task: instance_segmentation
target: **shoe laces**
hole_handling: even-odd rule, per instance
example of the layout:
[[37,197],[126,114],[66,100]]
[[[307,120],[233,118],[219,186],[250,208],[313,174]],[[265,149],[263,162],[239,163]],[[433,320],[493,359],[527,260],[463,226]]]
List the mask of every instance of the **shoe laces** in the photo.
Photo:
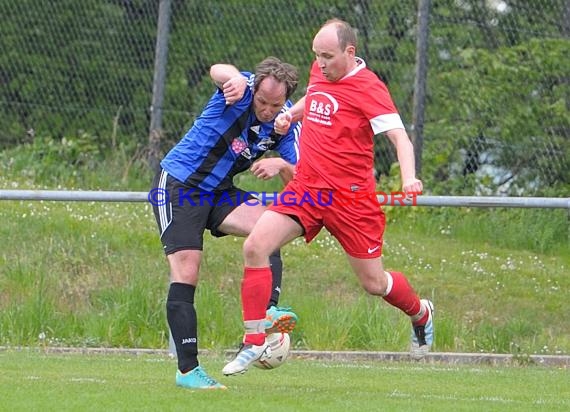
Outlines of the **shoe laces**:
[[234,359],[237,359],[243,350],[246,349],[246,346],[251,346],[249,345],[244,345],[246,344],[242,342],[239,347],[235,355]]
[[219,385],[218,384],[218,382],[213,378],[208,375],[203,369],[200,368],[196,370],[196,373],[201,380],[205,381],[208,385],[213,386]]
[[[252,349],[253,346],[263,346],[261,345],[255,345],[242,343],[237,353],[236,354],[235,359],[238,359],[242,353],[243,352],[249,349]],[[264,349],[262,353],[262,355],[267,353],[270,348],[270,347],[268,344]]]

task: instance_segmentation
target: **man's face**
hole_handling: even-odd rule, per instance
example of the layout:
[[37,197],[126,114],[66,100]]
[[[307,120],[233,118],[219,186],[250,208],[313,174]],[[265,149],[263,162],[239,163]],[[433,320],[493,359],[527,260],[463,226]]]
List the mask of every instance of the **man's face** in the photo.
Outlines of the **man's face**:
[[268,122],[273,121],[285,103],[286,99],[286,85],[277,81],[273,77],[268,77],[261,81],[258,88],[253,97],[253,107],[256,118],[262,122]]
[[315,54],[317,63],[324,77],[331,82],[335,82],[339,80],[349,73],[355,67],[355,50],[354,46],[348,46],[343,50],[340,49],[335,26],[333,25],[323,27],[316,35],[313,42],[313,50]]

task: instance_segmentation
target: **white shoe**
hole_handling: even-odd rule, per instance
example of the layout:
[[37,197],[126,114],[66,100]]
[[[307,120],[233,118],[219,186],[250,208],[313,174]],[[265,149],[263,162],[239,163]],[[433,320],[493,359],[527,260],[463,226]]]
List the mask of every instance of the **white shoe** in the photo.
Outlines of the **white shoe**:
[[413,359],[419,360],[425,357],[425,356],[430,350],[433,344],[434,338],[434,330],[433,317],[434,307],[432,302],[426,299],[421,299],[421,303],[428,311],[428,319],[425,325],[421,326],[412,326],[411,341],[411,355]]
[[233,375],[246,372],[252,363],[258,360],[263,360],[271,358],[271,349],[269,344],[266,342],[262,345],[258,346],[249,344],[250,345],[242,345],[234,360],[225,365],[222,371],[223,375]]

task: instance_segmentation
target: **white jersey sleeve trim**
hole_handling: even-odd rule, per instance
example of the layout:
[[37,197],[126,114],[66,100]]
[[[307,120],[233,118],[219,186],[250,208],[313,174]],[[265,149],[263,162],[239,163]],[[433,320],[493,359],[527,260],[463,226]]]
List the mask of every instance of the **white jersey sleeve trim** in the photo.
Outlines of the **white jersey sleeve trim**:
[[397,113],[388,114],[380,115],[370,120],[370,123],[373,130],[374,134],[378,134],[394,129],[405,129],[405,128],[399,114]]

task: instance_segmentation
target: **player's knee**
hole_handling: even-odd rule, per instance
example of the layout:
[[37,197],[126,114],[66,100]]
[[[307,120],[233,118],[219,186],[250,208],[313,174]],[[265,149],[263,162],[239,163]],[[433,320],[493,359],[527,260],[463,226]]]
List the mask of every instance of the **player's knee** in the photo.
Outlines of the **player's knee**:
[[198,281],[198,274],[201,258],[201,252],[193,250],[182,250],[169,255],[168,254],[168,259],[170,267],[170,281],[173,282],[190,284],[195,286]]
[[387,288],[386,282],[382,282],[381,280],[377,279],[368,279],[362,282],[362,286],[365,291],[369,294],[375,296],[384,296],[386,292],[386,286]]
[[256,249],[257,249],[255,240],[254,240],[249,237],[244,241],[243,248],[243,253],[245,258],[252,257],[256,255]]
[[364,290],[369,294],[375,296],[382,296],[383,294],[383,292],[378,288],[371,285],[363,285]]
[[246,265],[253,263],[257,263],[261,259],[265,259],[269,257],[265,255],[263,245],[255,238],[249,237],[244,241],[243,248],[243,253]]

